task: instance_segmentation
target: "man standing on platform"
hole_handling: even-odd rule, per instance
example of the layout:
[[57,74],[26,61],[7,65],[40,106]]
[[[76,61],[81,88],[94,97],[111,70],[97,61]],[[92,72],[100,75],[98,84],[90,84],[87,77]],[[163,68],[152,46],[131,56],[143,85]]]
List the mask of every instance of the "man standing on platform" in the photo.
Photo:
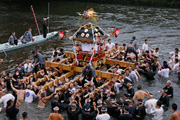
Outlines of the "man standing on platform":
[[33,57],[32,59],[34,64],[35,64],[35,67],[34,70],[36,74],[38,70],[39,65],[42,70],[43,68],[46,75],[47,73],[45,66],[45,56],[38,52],[34,51],[32,51]]
[[135,35],[134,37],[133,35],[132,39],[127,47],[126,53],[125,54],[124,59],[126,59],[127,55],[127,53],[132,52],[136,55],[136,63],[138,60],[138,56],[136,50],[138,50],[138,45],[136,39]]
[[92,82],[96,79],[95,70],[90,64],[86,64],[88,65],[84,67],[82,73],[83,79],[82,83],[83,81],[82,85],[83,84],[84,87],[84,84],[90,82],[88,81],[92,81]]

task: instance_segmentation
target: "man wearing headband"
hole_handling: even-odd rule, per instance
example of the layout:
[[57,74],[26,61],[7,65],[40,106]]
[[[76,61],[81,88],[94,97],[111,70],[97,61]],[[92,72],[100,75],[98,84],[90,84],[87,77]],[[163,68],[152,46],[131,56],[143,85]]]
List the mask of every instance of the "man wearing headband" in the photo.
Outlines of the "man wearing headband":
[[18,40],[15,35],[15,32],[12,32],[12,35],[10,36],[8,41],[10,45],[17,45],[18,44]]
[[91,106],[90,105],[84,106],[86,107],[82,109],[82,116],[83,120],[91,120],[96,117],[97,111],[96,104],[97,103],[93,102],[94,111],[91,112]]
[[120,109],[121,114],[119,115],[118,120],[133,120],[133,115],[129,113],[129,108],[126,104],[124,108],[124,114],[121,108],[121,111]]
[[146,115],[145,106],[143,104],[143,100],[142,99],[138,99],[137,102],[137,107],[138,105],[137,110],[136,116],[137,120],[144,120]]
[[158,99],[161,101],[162,105],[162,107],[167,108],[169,107],[169,98],[167,94],[166,95],[166,91],[167,90],[163,89],[161,91],[162,94],[160,98]]
[[110,116],[116,117],[116,114],[114,114],[116,109],[118,108],[116,104],[116,100],[112,98],[111,97],[110,103],[111,104],[107,106],[107,111]]
[[128,82],[127,85],[128,88],[127,89],[128,96],[132,98],[134,95],[134,88],[133,88],[131,83]]
[[155,108],[157,101],[157,100],[153,98],[153,94],[152,93],[148,93],[147,98],[149,99],[145,102],[146,112],[148,114],[152,114],[151,108],[155,109]]
[[50,113],[49,118],[48,116],[48,120],[64,120],[64,119],[60,113],[59,112],[59,108],[57,106],[53,108],[54,112],[55,113]]
[[126,104],[127,106],[130,100],[129,97],[130,96],[126,93],[124,93],[124,98],[123,103],[124,107]]
[[168,96],[169,98],[173,98],[173,87],[171,86],[172,82],[169,80],[168,80],[165,87],[163,88]]
[[[81,108],[79,107],[74,103],[70,105],[69,104],[67,108],[68,120],[79,120],[79,115],[81,111]],[[80,99],[79,102],[80,103],[79,106],[81,106]]]
[[58,102],[59,100],[59,96],[57,94],[53,97],[55,98],[51,101],[51,108],[53,112],[53,108],[56,106],[57,106],[61,109],[64,110],[64,107],[62,103]]
[[107,112],[107,110],[106,106],[103,106],[101,109],[101,113],[103,114],[99,114],[99,110],[97,108],[98,114],[97,112],[96,120],[110,120],[110,116]]
[[135,118],[136,108],[134,105],[132,100],[130,100],[128,104],[129,106],[129,113],[133,115],[134,119]]
[[[102,99],[99,99],[97,102],[97,109],[100,111],[102,107],[103,106],[102,101],[103,103]],[[102,112],[100,112],[100,113],[101,113]]]
[[91,100],[92,99],[88,98],[85,100],[87,105],[91,105]]

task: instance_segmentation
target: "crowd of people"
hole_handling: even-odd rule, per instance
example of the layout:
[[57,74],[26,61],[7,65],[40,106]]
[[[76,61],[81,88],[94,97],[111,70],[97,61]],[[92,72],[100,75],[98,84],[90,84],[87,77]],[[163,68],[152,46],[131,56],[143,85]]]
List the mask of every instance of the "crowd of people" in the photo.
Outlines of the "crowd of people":
[[[115,45],[109,38],[107,45],[103,40],[100,39],[96,41],[96,51],[102,50],[105,51],[112,51],[105,55],[107,58],[127,62],[131,62],[135,64],[135,67],[122,68],[119,64],[111,66],[108,66],[107,72],[117,74],[119,78],[112,77],[111,79],[103,78],[101,76],[96,76],[95,70],[89,63],[82,69],[82,74],[72,80],[66,77],[64,81],[59,80],[64,75],[63,71],[59,68],[46,68],[45,65],[46,57],[39,52],[33,51],[31,60],[26,60],[24,66],[20,63],[13,73],[7,73],[3,70],[0,80],[0,103],[3,103],[3,108],[0,109],[6,112],[7,117],[11,120],[17,120],[17,116],[22,100],[28,103],[32,103],[34,99],[38,99],[38,108],[46,109],[46,104],[49,99],[51,99],[51,107],[52,113],[49,114],[48,120],[64,120],[64,116],[59,113],[66,111],[68,116],[68,120],[78,120],[82,118],[84,120],[108,120],[112,119],[125,120],[142,120],[146,119],[147,114],[152,115],[152,120],[163,120],[164,111],[165,111],[171,107],[173,111],[172,115],[169,118],[169,120],[180,120],[180,113],[177,109],[177,103],[170,104],[171,99],[173,99],[173,90],[172,81],[168,80],[165,86],[160,90],[161,94],[161,98],[156,98],[153,93],[143,91],[143,85],[138,84],[139,78],[144,75],[148,80],[153,78],[153,76],[157,73],[161,76],[167,78],[169,77],[169,71],[177,72],[180,70],[179,61],[180,54],[177,47],[174,51],[170,53],[170,61],[168,62],[164,61],[162,66],[158,61],[159,55],[159,48],[149,50],[147,39],[142,46],[142,52],[140,51],[136,37],[132,37],[132,40],[127,44],[120,46],[116,43]],[[63,48],[59,51],[57,47],[55,47],[53,53],[52,62],[60,62],[66,58]],[[22,120],[28,120],[28,110],[22,113]],[[63,63],[68,64],[73,63],[73,59],[68,59]],[[77,52],[81,52],[81,46],[77,44],[76,48]],[[135,91],[134,85],[137,84],[137,91]],[[59,79],[58,84],[54,81]],[[121,89],[128,89],[122,92]],[[14,91],[12,95],[10,91]],[[54,84],[49,85],[50,82]]]

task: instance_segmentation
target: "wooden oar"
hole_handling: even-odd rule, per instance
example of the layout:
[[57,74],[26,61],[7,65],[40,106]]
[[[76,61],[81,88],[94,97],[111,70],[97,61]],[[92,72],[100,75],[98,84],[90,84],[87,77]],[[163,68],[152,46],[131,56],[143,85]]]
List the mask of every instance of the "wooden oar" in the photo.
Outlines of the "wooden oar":
[[6,57],[5,57],[6,59],[7,55],[4,49],[3,50],[3,51]]

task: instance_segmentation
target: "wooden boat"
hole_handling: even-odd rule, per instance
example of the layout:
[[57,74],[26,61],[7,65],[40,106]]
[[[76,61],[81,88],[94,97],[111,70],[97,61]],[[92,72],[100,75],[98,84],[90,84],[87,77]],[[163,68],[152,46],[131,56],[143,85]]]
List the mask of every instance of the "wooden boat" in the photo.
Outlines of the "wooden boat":
[[34,42],[30,42],[26,44],[18,44],[17,46],[13,46],[8,43],[9,42],[2,44],[0,44],[0,53],[7,52],[9,51],[18,49],[33,45],[38,44],[40,43],[48,40],[55,36],[57,33],[58,35],[58,31],[53,31],[55,32],[48,33],[46,38],[43,38],[43,35],[33,36],[34,40]]

